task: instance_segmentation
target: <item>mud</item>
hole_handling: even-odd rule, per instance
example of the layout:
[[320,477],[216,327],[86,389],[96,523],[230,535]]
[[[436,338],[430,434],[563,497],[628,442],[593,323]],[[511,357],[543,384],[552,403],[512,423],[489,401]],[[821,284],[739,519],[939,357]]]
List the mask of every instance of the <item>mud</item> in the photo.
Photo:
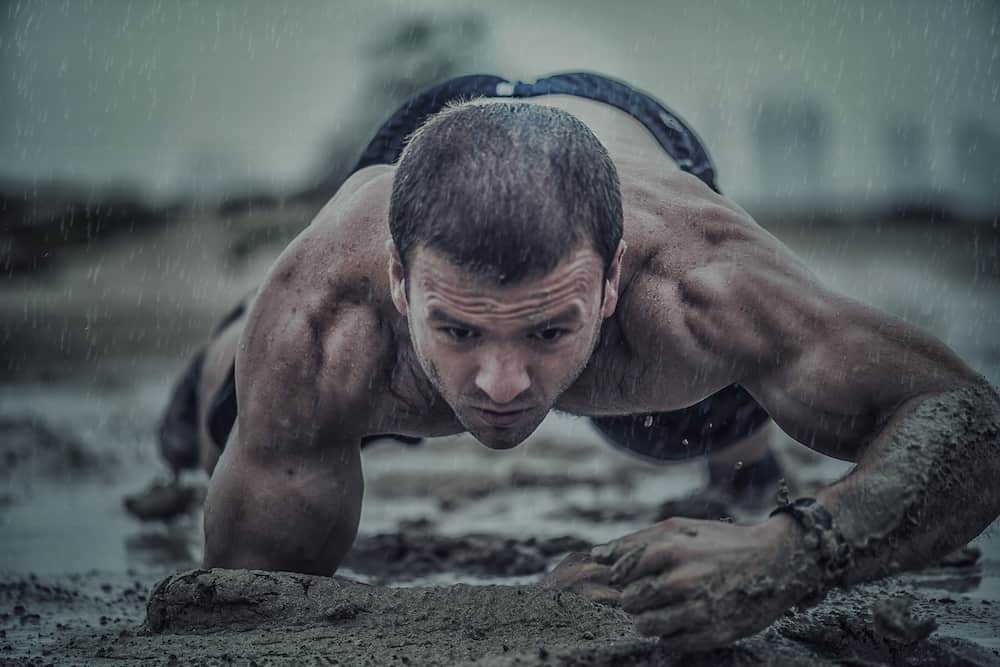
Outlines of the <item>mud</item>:
[[885,599],[879,602],[872,608],[873,626],[876,632],[884,638],[904,644],[912,644],[925,639],[938,628],[936,621],[932,618],[921,618],[914,615],[912,600],[902,597]]
[[580,552],[589,551],[593,543],[571,536],[542,539],[535,538],[519,539],[486,534],[451,537],[438,535],[422,530],[404,530],[397,533],[388,533],[358,538],[342,565],[355,572],[371,576],[373,581],[382,582],[412,580],[432,574],[448,572],[484,576],[514,576],[544,574],[554,557],[573,551]]
[[[914,622],[911,617],[928,617],[942,606],[935,598],[894,582],[833,595],[825,603],[808,611],[791,612],[766,631],[725,648],[701,654],[678,654],[666,640],[639,639],[627,614],[573,595],[531,586],[468,586],[394,588],[362,584],[348,579],[253,571],[195,570],[165,577],[150,593],[141,582],[107,581],[91,575],[59,581],[35,578],[0,583],[0,600],[10,611],[1,615],[0,665],[43,664],[277,665],[306,664],[379,665],[754,665],[859,665],[882,664],[999,665],[999,654],[940,631],[929,636],[927,620]],[[958,618],[990,618],[989,606],[956,600],[938,613],[943,628]],[[915,625],[923,629],[918,635],[901,634]]]

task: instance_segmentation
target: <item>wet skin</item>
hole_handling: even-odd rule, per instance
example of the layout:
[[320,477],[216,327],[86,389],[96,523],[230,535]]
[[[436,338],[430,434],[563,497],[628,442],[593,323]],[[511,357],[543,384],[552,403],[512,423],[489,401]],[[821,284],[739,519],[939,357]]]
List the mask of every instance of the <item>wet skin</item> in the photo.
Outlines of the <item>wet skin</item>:
[[[709,648],[760,630],[803,597],[929,563],[973,537],[1000,513],[1000,492],[992,481],[999,472],[996,392],[939,341],[902,321],[829,291],[779,242],[738,207],[674,167],[634,120],[597,103],[552,97],[534,100],[566,108],[586,122],[607,147],[620,173],[625,214],[624,242],[606,275],[594,250],[581,243],[552,273],[504,288],[478,279],[426,248],[417,248],[405,270],[388,237],[387,210],[394,169],[376,166],[355,174],[273,266],[233,345],[237,367],[238,421],[211,478],[205,516],[205,565],[332,574],[356,536],[363,491],[359,440],[380,433],[432,436],[468,431],[488,447],[509,448],[524,440],[552,407],[582,415],[632,414],[684,408],[737,381],[749,390],[786,433],[820,452],[860,463],[850,475],[818,494],[855,550],[854,566],[841,582],[826,579],[793,520],[783,514],[754,526],[670,519],[560,564],[545,583],[622,604],[647,634],[670,636],[679,648]],[[956,479],[976,492],[956,493]]]

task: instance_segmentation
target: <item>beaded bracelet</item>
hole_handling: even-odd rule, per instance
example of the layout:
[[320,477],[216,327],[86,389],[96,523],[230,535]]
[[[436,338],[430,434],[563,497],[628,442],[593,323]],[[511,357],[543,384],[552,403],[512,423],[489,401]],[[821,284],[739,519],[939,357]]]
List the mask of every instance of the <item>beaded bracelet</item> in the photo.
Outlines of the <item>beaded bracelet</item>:
[[817,561],[822,569],[823,584],[827,586],[839,584],[842,577],[853,562],[851,547],[843,535],[835,526],[832,515],[813,498],[800,498],[791,503],[780,505],[768,515],[789,514],[804,531],[804,543],[807,549],[817,555]]

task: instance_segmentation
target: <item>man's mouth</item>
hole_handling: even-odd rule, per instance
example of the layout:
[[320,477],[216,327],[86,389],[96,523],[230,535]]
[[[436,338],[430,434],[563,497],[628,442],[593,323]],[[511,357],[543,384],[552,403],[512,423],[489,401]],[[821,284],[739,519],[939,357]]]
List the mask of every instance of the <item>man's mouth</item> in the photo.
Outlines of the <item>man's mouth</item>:
[[497,411],[479,408],[474,408],[474,410],[480,420],[491,426],[498,427],[504,427],[512,425],[519,421],[529,411],[526,409],[507,411]]

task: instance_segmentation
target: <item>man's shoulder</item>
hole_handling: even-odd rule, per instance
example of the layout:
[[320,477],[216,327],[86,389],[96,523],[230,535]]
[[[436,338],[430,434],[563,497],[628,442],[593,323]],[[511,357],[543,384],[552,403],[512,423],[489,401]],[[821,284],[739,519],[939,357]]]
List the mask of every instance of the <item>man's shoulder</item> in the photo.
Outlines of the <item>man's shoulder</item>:
[[337,240],[362,231],[365,226],[376,225],[387,230],[388,210],[395,170],[392,165],[375,165],[360,170],[351,175],[316,215],[306,231],[312,231]]
[[388,227],[387,217],[393,170],[385,165],[363,169],[351,176],[301,233],[289,243],[272,265],[262,285],[257,301],[290,312],[310,312],[316,317],[335,319],[348,310],[358,313],[365,311],[365,306],[379,307],[388,300],[388,280],[386,275]]
[[241,344],[245,374],[272,374],[277,366],[343,399],[356,398],[372,389],[372,375],[378,373],[391,351],[392,333],[385,316],[389,299],[384,240],[388,232],[373,216],[379,216],[377,198],[389,196],[380,192],[391,173],[382,168],[372,168],[352,177],[309,226],[289,244],[273,264],[254,301],[247,320]]
[[765,329],[760,323],[773,321],[796,290],[802,290],[802,299],[812,293],[812,278],[801,262],[778,240],[758,225],[744,210],[713,193],[709,196],[688,184],[690,197],[673,202],[666,217],[651,217],[646,221],[644,254],[632,258],[638,267],[625,287],[614,320],[633,357],[633,365],[644,369],[650,377],[675,378],[671,386],[680,395],[700,396],[717,389],[716,385],[738,381],[741,370],[733,363],[756,355],[767,344],[766,338],[779,335],[777,329]]

